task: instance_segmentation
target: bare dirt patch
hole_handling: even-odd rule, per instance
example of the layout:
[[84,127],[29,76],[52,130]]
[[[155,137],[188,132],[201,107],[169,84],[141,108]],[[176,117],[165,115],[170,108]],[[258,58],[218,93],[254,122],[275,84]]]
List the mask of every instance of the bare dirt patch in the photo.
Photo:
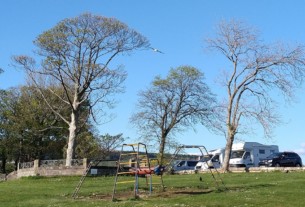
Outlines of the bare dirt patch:
[[[117,192],[115,195],[115,200],[120,201],[124,200],[139,199],[143,199],[160,197],[165,198],[175,197],[181,195],[196,195],[207,194],[212,192],[215,190],[209,189],[188,188],[170,188],[172,189],[167,189],[164,191],[159,190],[155,191],[154,191],[150,194],[149,195],[149,191],[140,191],[138,195],[139,196],[135,198],[134,193],[133,191],[127,191]],[[83,199],[104,200],[111,200],[112,198],[112,194],[101,194],[95,193],[87,197],[83,196],[76,198],[79,199]]]

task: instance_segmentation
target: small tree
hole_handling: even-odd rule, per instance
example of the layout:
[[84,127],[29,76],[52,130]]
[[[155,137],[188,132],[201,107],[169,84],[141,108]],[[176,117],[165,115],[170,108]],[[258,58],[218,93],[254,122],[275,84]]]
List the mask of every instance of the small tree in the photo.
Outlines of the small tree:
[[234,21],[222,22],[218,25],[216,38],[207,39],[208,47],[219,52],[229,61],[232,67],[227,68],[222,75],[222,82],[227,92],[227,98],[222,105],[223,117],[219,125],[223,125],[222,129],[226,136],[226,147],[223,167],[225,171],[229,171],[229,161],[233,142],[237,133],[249,133],[251,129],[249,126],[254,122],[258,122],[262,127],[267,137],[271,136],[272,129],[280,120],[276,108],[276,103],[272,94],[279,92],[287,98],[291,98],[294,94],[294,89],[302,82],[305,72],[305,55],[303,46],[288,47],[281,44],[273,44],[268,45],[259,40],[256,30],[241,22],[232,20]]
[[167,77],[163,79],[159,76],[154,79],[150,88],[139,93],[139,99],[136,111],[130,119],[146,139],[152,139],[158,142],[159,146],[159,153],[160,163],[163,163],[165,147],[168,145],[169,138],[176,132],[182,131],[190,127],[199,122],[206,124],[211,113],[214,102],[214,97],[211,93],[209,88],[204,82],[204,74],[194,67],[186,66],[181,66],[174,69],[171,69]]
[[120,146],[122,146],[123,142],[127,139],[123,137],[123,134],[112,135],[106,134],[104,135],[99,136],[99,140],[102,154],[103,158],[104,158],[108,156],[113,152]]
[[77,142],[77,146],[75,152],[75,156],[77,159],[84,158],[93,159],[97,159],[100,155],[101,151],[100,148],[100,144],[98,139],[92,132],[87,130],[78,134],[76,141]]
[[[74,18],[66,19],[57,24],[55,27],[43,33],[36,39],[35,43],[38,48],[37,54],[41,56],[42,60],[41,68],[36,68],[34,59],[26,56],[18,56],[14,58],[16,62],[22,65],[33,81],[50,108],[66,123],[69,129],[69,133],[66,162],[66,166],[70,166],[74,154],[75,142],[79,127],[83,124],[79,119],[81,110],[84,104],[88,106],[93,119],[97,118],[97,111],[105,113],[105,107],[111,107],[114,102],[111,95],[118,93],[123,91],[122,84],[126,77],[125,71],[119,69],[110,69],[110,63],[117,55],[127,53],[137,49],[149,46],[148,40],[141,35],[116,19],[97,16],[87,13]],[[67,118],[61,114],[56,106],[50,104],[47,100],[41,84],[41,79],[45,83],[48,89],[54,97],[58,97],[70,110],[70,118]],[[64,96],[53,91],[51,86],[55,83],[61,85],[64,92]],[[94,108],[96,113],[92,113]],[[94,107],[98,105],[99,109]]]

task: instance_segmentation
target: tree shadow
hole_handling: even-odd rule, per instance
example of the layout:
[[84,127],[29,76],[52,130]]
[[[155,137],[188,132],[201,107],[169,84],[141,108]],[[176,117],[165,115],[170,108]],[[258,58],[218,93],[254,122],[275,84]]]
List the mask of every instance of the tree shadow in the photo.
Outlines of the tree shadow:
[[274,184],[265,184],[261,183],[263,184],[256,184],[244,186],[231,186],[226,188],[230,191],[244,191],[249,190],[255,188],[255,189],[260,188],[268,188],[274,186]]
[[214,192],[214,190],[210,189],[211,190],[199,191],[176,191],[172,193],[174,194],[178,194],[193,195],[197,195],[208,194],[212,192]]

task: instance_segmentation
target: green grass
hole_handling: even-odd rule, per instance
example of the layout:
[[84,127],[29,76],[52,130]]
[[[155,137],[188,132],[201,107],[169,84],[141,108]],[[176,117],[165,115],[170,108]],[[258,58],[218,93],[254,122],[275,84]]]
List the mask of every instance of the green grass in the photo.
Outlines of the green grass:
[[[76,186],[79,181],[80,177],[53,177],[49,178],[41,177],[31,177],[10,181],[0,182],[0,206],[10,207],[27,206],[59,207],[64,206],[114,206],[125,206],[166,207],[171,206],[182,207],[205,206],[266,206],[270,207],[293,206],[305,206],[304,202],[305,188],[305,172],[291,172],[287,173],[279,172],[263,173],[236,173],[220,174],[223,180],[227,189],[222,188],[218,189],[215,184],[210,174],[176,175],[164,175],[163,177],[166,188],[164,193],[161,188],[155,188],[150,196],[146,187],[144,178],[140,178],[140,198],[134,200],[133,193],[133,184],[118,184],[116,196],[117,201],[112,203],[111,198],[114,181],[114,177],[87,177],[76,199],[70,198]],[[126,180],[133,180],[133,177],[124,176],[126,177],[120,177],[119,181]],[[202,177],[202,183],[198,178]]]

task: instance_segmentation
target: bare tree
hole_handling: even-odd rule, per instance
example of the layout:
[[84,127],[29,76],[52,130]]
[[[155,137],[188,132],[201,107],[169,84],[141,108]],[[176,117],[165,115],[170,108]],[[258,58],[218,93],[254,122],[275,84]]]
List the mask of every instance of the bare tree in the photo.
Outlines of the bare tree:
[[207,123],[215,97],[211,93],[209,88],[204,82],[204,74],[194,67],[186,66],[181,66],[175,69],[171,69],[167,77],[163,79],[159,76],[154,79],[150,88],[139,93],[139,100],[137,106],[137,110],[131,118],[132,123],[138,128],[142,135],[146,140],[153,139],[159,144],[159,153],[160,163],[163,163],[165,147],[169,144],[170,137],[175,133],[191,127],[198,122]]
[[305,72],[304,62],[305,64],[304,48],[299,45],[292,47],[278,43],[276,44],[265,44],[259,40],[257,31],[251,27],[242,22],[233,20],[228,22],[221,22],[217,28],[217,34],[215,38],[209,39],[207,41],[209,47],[219,52],[229,61],[232,67],[227,68],[222,75],[222,82],[227,92],[227,98],[222,105],[224,114],[222,129],[226,136],[226,147],[223,167],[225,171],[229,171],[229,162],[232,145],[236,135],[239,133],[248,133],[251,129],[249,127],[253,121],[261,125],[267,137],[271,136],[272,129],[280,121],[278,112],[276,112],[276,101],[273,95],[278,93],[289,99],[293,97],[294,89],[302,82]]
[[[47,85],[60,84],[64,90],[64,97],[47,87],[55,97],[57,97],[72,110],[69,119],[59,113],[55,106],[48,104],[51,109],[69,126],[69,135],[66,162],[67,167],[71,165],[75,146],[75,140],[79,126],[81,125],[79,118],[79,113],[83,105],[89,106],[91,116],[97,114],[92,111],[94,106],[100,106],[94,110],[99,110],[104,113],[105,109],[102,107],[111,106],[114,102],[112,95],[119,92],[123,92],[122,84],[126,77],[126,72],[119,68],[115,69],[110,69],[109,64],[117,55],[127,53],[140,48],[149,47],[148,40],[138,33],[116,19],[97,16],[86,13],[77,17],[63,20],[54,27],[38,36],[35,43],[38,48],[37,54],[42,58],[41,68],[37,67],[34,59],[26,56],[18,56],[14,57],[15,61],[23,66],[38,88],[41,92],[41,95],[45,97],[40,82],[42,79]],[[97,117],[93,116],[94,120]]]

